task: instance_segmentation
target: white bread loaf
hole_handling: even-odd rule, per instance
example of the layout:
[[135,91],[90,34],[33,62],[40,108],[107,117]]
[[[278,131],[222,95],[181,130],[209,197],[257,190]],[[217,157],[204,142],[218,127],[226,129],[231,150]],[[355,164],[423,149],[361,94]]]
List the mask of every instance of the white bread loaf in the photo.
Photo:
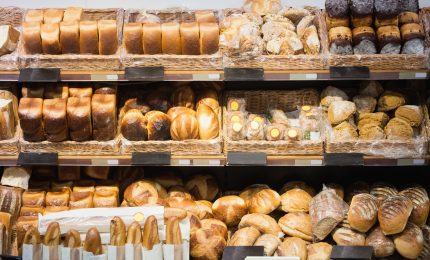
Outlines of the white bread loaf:
[[218,52],[219,46],[219,27],[217,23],[201,23],[199,24],[200,32],[200,54],[213,54],[217,52]]
[[49,23],[47,24],[42,24],[41,27],[42,49],[44,54],[61,54],[61,48],[59,38],[60,34],[59,25],[58,23]]
[[104,141],[111,140],[115,137],[116,131],[116,95],[108,94],[94,94],[92,98],[91,108],[92,110],[93,134],[93,138],[98,141]]
[[181,45],[182,49],[182,54],[185,55],[199,55],[200,53],[199,38],[199,27],[197,22],[192,22],[188,23],[181,23],[180,28]]
[[159,24],[143,24],[142,31],[143,29],[143,46],[144,54],[158,54],[162,53],[162,36],[161,25]]
[[388,198],[380,205],[378,213],[378,218],[380,225],[381,229],[385,235],[391,235],[399,233],[403,231],[406,225],[413,208],[413,204],[410,199],[402,195],[395,195]]
[[1,25],[0,28],[0,55],[2,55],[7,54],[12,52],[16,49],[20,34],[20,32],[11,26],[9,25]]
[[118,42],[117,27],[116,20],[99,20],[98,23],[99,46],[99,54],[102,55],[112,55],[116,53],[118,48]]
[[41,29],[40,22],[24,22],[22,25],[22,37],[24,49],[27,54],[34,54],[41,53],[42,51]]
[[82,18],[83,12],[83,8],[79,7],[68,7],[64,12],[63,21],[67,22],[72,21],[77,21],[79,22]]
[[162,53],[165,54],[181,54],[181,44],[180,31],[180,27],[179,23],[175,23],[174,22],[170,23],[164,23],[161,25],[162,39]]
[[197,23],[216,23],[217,21],[213,11],[208,10],[205,10],[201,11],[196,11],[194,15]]
[[79,25],[80,35],[80,53],[83,54],[97,54],[99,53],[99,49],[98,44],[99,46],[98,33],[98,25],[97,21],[80,21]]
[[45,9],[43,13],[43,20],[44,24],[55,23],[60,23],[63,19],[63,17],[64,11],[59,9]]
[[37,22],[39,23],[43,22],[43,10],[41,9],[30,9],[32,10],[27,10],[27,12],[24,19],[25,22]]
[[63,54],[72,53],[79,53],[79,25],[78,21],[64,21],[60,23],[60,41],[61,49]]
[[124,45],[126,49],[127,53],[134,54],[142,54],[143,52],[143,33],[142,24],[138,23],[126,23],[128,24],[124,24],[123,31],[123,37]]

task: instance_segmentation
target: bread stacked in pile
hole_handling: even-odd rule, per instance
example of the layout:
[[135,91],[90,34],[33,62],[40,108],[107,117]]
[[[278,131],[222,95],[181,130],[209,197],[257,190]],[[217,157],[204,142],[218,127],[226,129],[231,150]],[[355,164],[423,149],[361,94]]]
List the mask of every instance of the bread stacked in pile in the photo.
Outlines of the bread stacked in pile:
[[45,85],[29,85],[22,88],[22,97],[19,103],[18,112],[24,140],[32,142],[40,142],[46,140],[53,142],[60,142],[68,140],[77,141],[86,141],[90,140],[105,141],[114,139],[116,132],[116,88],[100,86],[95,89],[93,95],[93,89],[91,86],[86,88],[74,87],[69,87],[65,84],[59,85],[55,84]]
[[23,23],[23,45],[24,49],[27,54],[89,54],[112,55],[117,52],[118,46],[117,24],[116,20],[102,20],[96,21],[83,19],[83,9],[76,7],[70,7],[65,10],[60,9],[28,10]]
[[151,141],[170,140],[180,141],[192,139],[209,140],[218,137],[220,126],[219,117],[220,109],[217,90],[210,86],[199,89],[194,88],[188,83],[166,87],[161,87],[147,94],[140,93],[136,93],[137,98],[133,98],[126,100],[120,112],[120,130],[124,138],[131,141],[143,141],[147,140]]
[[144,12],[138,14],[135,22],[124,24],[124,33],[123,31],[124,46],[127,53],[132,54],[175,54],[190,55],[213,54],[218,52],[219,44],[219,28],[216,17],[212,11],[196,11],[194,14],[194,21],[181,23],[173,21],[167,22],[163,22],[158,16]]
[[407,104],[409,98],[401,92],[394,90],[385,90],[379,82],[371,81],[361,83],[359,94],[353,97],[351,102],[347,94],[340,89],[330,86],[323,90],[321,94],[321,105],[327,112],[327,117],[328,121],[332,126],[332,137],[335,140],[381,140],[385,139],[394,140],[409,140],[414,138],[423,120],[423,111],[419,106]]
[[330,53],[341,55],[364,54],[374,54],[378,53],[383,54],[423,54],[425,49],[425,36],[423,26],[420,24],[418,0],[326,0],[325,4],[326,14],[326,21],[329,37],[329,45]]
[[220,45],[230,54],[235,55],[244,55],[248,54],[255,55],[267,54],[276,55],[293,55],[302,54],[315,55],[319,54],[321,49],[317,24],[317,17],[308,10],[297,8],[288,8],[282,9],[281,1],[277,0],[247,0],[244,4],[243,9],[244,13],[234,13],[226,16],[221,25],[221,32]]

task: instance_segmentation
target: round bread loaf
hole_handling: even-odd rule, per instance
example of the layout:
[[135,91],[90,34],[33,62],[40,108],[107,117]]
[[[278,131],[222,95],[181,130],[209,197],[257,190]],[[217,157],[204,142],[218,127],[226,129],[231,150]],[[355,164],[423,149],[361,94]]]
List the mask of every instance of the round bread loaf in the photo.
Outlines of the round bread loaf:
[[307,192],[309,195],[314,196],[316,195],[315,189],[304,182],[302,181],[291,181],[284,184],[281,189],[280,194],[282,194],[288,191],[289,190],[296,188],[299,188]]
[[284,233],[290,236],[298,237],[307,241],[312,241],[312,231],[311,220],[309,214],[302,212],[293,212],[285,215],[279,219],[278,223]]
[[384,200],[385,200],[390,197],[396,195],[398,192],[396,188],[393,185],[385,183],[379,182],[380,183],[375,183],[371,186],[370,190],[370,194],[377,198],[377,199],[380,205]]
[[141,180],[141,181],[135,182],[127,187],[125,191],[124,192],[124,200],[127,201],[128,205],[131,206],[140,206],[144,205],[147,201],[147,198],[150,197],[158,198],[159,197],[158,192],[156,188],[151,181]]
[[219,123],[218,114],[213,111],[212,108],[204,104],[200,104],[197,110],[196,116],[198,124],[199,131],[199,135],[200,139],[205,140],[209,140],[218,137],[219,133]]
[[329,17],[338,18],[345,18],[349,17],[349,9],[348,0],[326,0],[325,3],[325,9]]
[[320,242],[318,243],[314,243],[307,246],[308,253],[308,257],[307,260],[330,260],[330,258],[332,250],[332,245],[329,244],[324,242]]
[[147,120],[148,140],[166,140],[170,139],[170,133],[171,121],[170,117],[166,114],[162,112],[158,111],[149,111],[145,116]]
[[376,198],[370,194],[365,193],[359,194],[354,196],[351,201],[347,217],[347,219],[352,228],[360,232],[366,233],[372,226],[376,223],[378,214],[378,202]]
[[197,200],[204,200],[213,201],[217,195],[219,191],[218,183],[217,182],[215,178],[211,175],[207,174],[198,174],[200,175],[195,175],[190,179],[186,182],[185,187]]
[[257,213],[268,214],[278,208],[281,202],[281,198],[279,194],[275,191],[271,189],[264,189],[257,192],[253,195],[251,197],[248,202],[249,212],[252,213]]
[[216,200],[213,204],[212,209],[214,217],[224,222],[228,226],[234,226],[238,224],[243,216],[247,213],[247,206],[244,200],[237,196],[225,196]]
[[184,113],[177,116],[176,117],[172,122],[170,128],[170,134],[173,140],[179,141],[193,139],[198,139],[199,137],[199,132],[198,123],[196,117],[192,115],[187,113]]
[[430,203],[428,195],[426,191],[423,187],[419,186],[415,186],[403,190],[398,194],[403,195],[411,200],[413,204],[413,209],[409,221],[419,226],[426,224],[429,213],[430,207]]
[[389,19],[398,16],[400,13],[400,5],[399,0],[375,0],[374,4],[375,14],[378,19]]
[[126,113],[122,119],[120,127],[121,134],[128,140],[133,141],[138,141],[147,140],[148,135],[147,126],[147,118],[139,110],[135,109],[131,109]]
[[227,244],[229,246],[252,246],[261,234],[257,229],[252,226],[250,226],[237,230],[230,239]]
[[394,236],[394,242],[397,252],[404,257],[408,259],[416,259],[421,253],[423,249],[424,243],[424,239],[422,231],[418,226],[410,222],[408,222],[403,232]]
[[218,219],[211,218],[209,219],[205,219],[201,220],[201,222],[202,228],[206,229],[210,229],[217,232],[221,237],[226,238],[227,236],[228,230],[226,224]]
[[365,243],[366,246],[372,246],[373,248],[373,255],[376,257],[387,257],[391,255],[395,252],[395,246],[393,241],[389,237],[385,236],[380,228],[381,227],[375,227],[370,233],[367,237]]
[[329,189],[333,189],[336,193],[341,199],[344,199],[344,189],[342,185],[335,183],[328,183],[324,185],[326,186],[325,187]]
[[271,256],[273,255],[275,251],[281,243],[281,240],[276,235],[268,234],[263,234],[255,241],[254,246],[263,246],[264,248],[264,255],[267,256]]
[[403,231],[406,225],[413,208],[412,202],[406,197],[402,195],[395,195],[390,197],[383,201],[379,208],[378,214],[378,218],[380,225],[381,229],[385,235],[391,235],[399,233]]
[[293,237],[286,237],[282,243],[281,243],[276,251],[277,256],[286,256],[295,257],[293,256],[299,257],[300,260],[306,260],[307,258],[307,249],[306,242],[303,240],[299,238]]
[[250,226],[252,226],[259,230],[261,234],[272,234],[281,237],[283,236],[281,229],[275,219],[274,219],[268,215],[257,213],[251,213],[253,214],[248,214],[242,217],[242,218],[238,226],[239,229]]
[[309,204],[312,199],[312,197],[304,190],[297,188],[295,188],[288,191],[281,195],[281,209],[286,212],[308,212],[309,210]]
[[259,191],[263,190],[264,189],[270,189],[270,187],[268,185],[264,184],[252,184],[254,185],[247,186],[243,191],[239,193],[239,195],[249,206],[249,204],[251,197]]

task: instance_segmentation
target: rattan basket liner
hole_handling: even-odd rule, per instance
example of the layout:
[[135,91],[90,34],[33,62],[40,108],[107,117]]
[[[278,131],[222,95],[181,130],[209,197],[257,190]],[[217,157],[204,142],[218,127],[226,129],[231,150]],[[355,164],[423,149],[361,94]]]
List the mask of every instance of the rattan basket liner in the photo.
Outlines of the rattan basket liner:
[[[16,7],[0,7],[0,25],[11,25],[16,29],[20,30],[21,25],[23,18],[24,13],[24,9]],[[19,66],[18,53],[18,46],[12,53],[0,56],[0,70],[18,70]]]
[[[309,70],[313,69],[318,70],[327,69],[327,65],[326,54],[328,53],[327,40],[327,33],[323,24],[321,11],[315,8],[310,8],[311,12],[316,16],[316,24],[320,40],[321,48],[320,55],[308,55],[304,54],[296,55],[262,55],[258,56],[242,55],[230,55],[224,50],[223,63],[224,67],[251,68],[263,68],[266,70]],[[225,17],[233,13],[242,13],[242,10],[238,9],[225,9],[223,14]]]
[[3,155],[15,155],[19,153],[19,139],[21,135],[21,131],[19,125],[18,126],[17,124],[15,133],[13,137],[13,138],[5,140],[0,140],[0,154]]
[[24,140],[21,134],[19,141],[21,147],[21,151],[23,152],[54,153],[58,153],[58,155],[100,155],[118,155],[119,151],[120,139],[118,134],[114,140],[106,141],[88,141],[78,142],[74,141],[54,142],[45,141],[39,142],[29,142]]
[[227,101],[229,97],[245,97],[247,102],[246,107],[247,111],[251,113],[265,114],[269,108],[269,104],[277,104],[277,107],[285,111],[295,111],[299,106],[308,105],[317,106],[319,103],[319,94],[317,90],[313,89],[303,89],[304,90],[260,91],[229,91],[225,93],[223,109],[224,133],[224,152],[263,152],[269,155],[319,155],[323,153],[323,145],[324,133],[321,131],[321,139],[317,141],[312,141],[304,140],[295,142],[280,140],[282,141],[250,141],[248,140],[234,141],[230,139],[227,133],[227,118],[228,114],[226,110]]
[[[63,70],[116,70],[120,69],[120,47],[118,47],[116,54],[112,55],[78,54],[63,54],[59,55],[37,54],[26,54],[24,50],[22,41],[21,39],[19,46],[19,56],[21,68],[59,68]],[[84,9],[82,20],[96,20],[109,19],[116,20],[117,22],[118,44],[121,44],[123,16],[123,9]]]
[[[168,70],[215,70],[220,70],[223,68],[222,63],[222,55],[220,51],[217,53],[209,55],[183,55],[161,54],[150,55],[140,54],[128,54],[126,51],[124,46],[121,46],[121,60],[122,68],[129,67],[154,67],[161,66]],[[157,11],[151,10],[146,10],[147,13],[156,15],[160,18],[162,22],[187,22],[194,21],[194,11],[186,11],[178,9],[170,9],[168,10]],[[136,21],[136,17],[142,10],[130,9],[125,12],[124,19],[124,24],[134,22]],[[217,11],[213,11],[216,15]]]
[[[428,46],[429,46],[428,39],[426,39],[426,49],[424,54],[380,54],[358,55],[338,55],[328,54],[328,66],[364,66],[370,69],[387,70],[406,70],[423,69],[427,68],[429,51]],[[428,26],[425,26],[425,24],[422,13],[420,14],[421,21],[424,26],[426,32],[428,31]],[[327,32],[326,22],[325,24],[325,19],[324,17],[323,21]],[[425,37],[428,38],[428,32]],[[325,16],[325,12],[323,16]]]

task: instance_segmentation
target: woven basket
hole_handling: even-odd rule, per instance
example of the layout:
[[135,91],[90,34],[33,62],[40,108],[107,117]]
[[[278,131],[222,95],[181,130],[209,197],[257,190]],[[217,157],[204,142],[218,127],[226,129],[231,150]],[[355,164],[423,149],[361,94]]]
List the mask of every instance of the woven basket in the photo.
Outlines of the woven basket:
[[[328,66],[364,66],[370,69],[385,70],[412,70],[423,69],[427,68],[429,51],[428,47],[429,45],[428,39],[429,35],[426,32],[426,49],[424,54],[417,55],[411,54],[380,54],[358,55],[338,55],[328,54]],[[420,17],[423,25],[427,24],[424,21],[422,13],[421,12]],[[323,16],[324,27],[327,29],[325,21],[325,12]],[[424,26],[425,30],[429,30],[428,26]]]
[[[23,19],[24,9],[16,7],[0,7],[0,25],[10,25],[18,29],[21,27],[22,19]],[[0,56],[0,70],[17,70],[19,66],[18,57],[18,47],[12,53]]]
[[[122,68],[131,67],[154,67],[161,66],[168,70],[222,70],[222,56],[220,50],[218,53],[209,55],[184,55],[162,54],[149,55],[141,54],[128,54],[124,46],[121,46],[121,60]],[[178,9],[170,9],[172,10],[154,11],[146,11],[147,13],[156,15],[160,18],[162,22],[187,22],[194,21],[194,11],[185,11]],[[124,24],[135,22],[137,16],[141,10],[132,9],[125,12],[124,20]],[[216,15],[217,11],[213,11]]]
[[319,103],[319,93],[313,89],[303,89],[301,90],[267,91],[228,91],[225,95],[223,110],[224,114],[223,118],[224,146],[224,152],[263,152],[269,155],[321,155],[323,152],[323,132],[321,132],[321,139],[317,141],[311,141],[305,140],[294,142],[284,140],[278,141],[250,141],[248,140],[234,141],[230,139],[227,133],[227,114],[226,105],[229,97],[244,98],[247,100],[246,108],[249,113],[265,114],[270,104],[276,104],[278,108],[287,111],[295,111],[299,106],[308,105],[317,106]]
[[[263,68],[266,70],[309,70],[313,69],[318,70],[327,69],[326,55],[328,51],[327,42],[327,35],[326,30],[324,30],[321,11],[315,8],[309,9],[316,17],[316,24],[320,40],[321,48],[320,55],[308,55],[304,54],[296,55],[263,55],[255,56],[239,54],[240,55],[229,55],[227,51],[224,51],[223,60],[224,67],[237,68]],[[242,13],[242,11],[238,9],[225,9],[222,16],[226,17],[234,13]]]
[[[20,41],[19,48],[19,56],[21,68],[59,68],[63,70],[118,70],[120,67],[120,47],[114,55],[77,54],[63,54],[59,55],[41,54],[26,54],[24,50],[22,41]],[[118,21],[117,22],[118,43],[119,47],[121,43],[123,20],[123,9],[84,9],[82,20],[95,20],[110,19]]]
[[0,143],[0,147],[1,155],[6,155],[4,156],[11,155],[17,155],[19,152],[19,139],[21,135],[21,131],[19,127],[20,126],[16,126],[16,129],[14,137],[10,139],[6,140],[1,140]]
[[54,142],[45,141],[39,142],[29,142],[24,140],[22,134],[20,135],[19,141],[22,152],[56,153],[59,155],[92,155],[96,156],[101,155],[119,155],[119,149],[120,139],[118,135],[114,140],[106,141],[90,141],[78,142],[74,141]]

